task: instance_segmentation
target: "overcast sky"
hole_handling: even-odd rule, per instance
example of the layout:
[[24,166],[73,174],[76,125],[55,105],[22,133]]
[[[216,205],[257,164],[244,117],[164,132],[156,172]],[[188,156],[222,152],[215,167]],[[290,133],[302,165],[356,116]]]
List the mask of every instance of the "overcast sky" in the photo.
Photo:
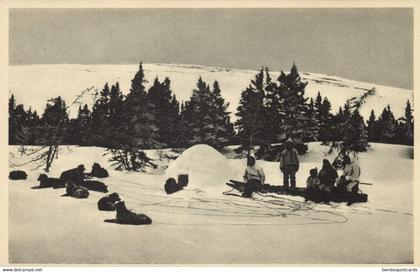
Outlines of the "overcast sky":
[[413,9],[373,9],[368,9],[10,9],[10,64],[49,64],[64,63],[87,64],[134,64],[141,60],[146,63],[177,63],[207,65],[233,68],[258,69],[264,65],[273,70],[288,70],[295,61],[300,71],[324,73],[368,82],[413,89]]

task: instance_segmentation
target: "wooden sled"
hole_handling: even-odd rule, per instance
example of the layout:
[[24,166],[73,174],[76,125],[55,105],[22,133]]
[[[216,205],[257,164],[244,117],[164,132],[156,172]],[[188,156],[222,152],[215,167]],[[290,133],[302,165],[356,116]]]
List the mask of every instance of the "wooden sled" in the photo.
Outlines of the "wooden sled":
[[[340,202],[347,202],[347,204],[359,203],[368,201],[368,195],[363,193],[336,192],[329,193],[325,192],[320,193],[312,192],[307,191],[306,188],[297,187],[293,188],[281,186],[276,186],[268,184],[264,184],[259,188],[258,192],[263,193],[274,193],[283,195],[300,196],[305,198],[305,201],[312,201],[317,203]],[[240,181],[230,180],[227,185],[237,190],[242,193],[245,187],[245,183]]]

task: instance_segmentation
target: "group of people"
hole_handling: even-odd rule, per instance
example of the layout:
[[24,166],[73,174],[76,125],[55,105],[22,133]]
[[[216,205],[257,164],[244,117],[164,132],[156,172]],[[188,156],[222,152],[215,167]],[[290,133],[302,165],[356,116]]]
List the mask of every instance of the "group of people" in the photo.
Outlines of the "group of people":
[[[324,159],[322,167],[320,171],[316,168],[310,169],[310,175],[307,179],[306,186],[307,191],[315,193],[320,192],[330,193],[335,192],[350,192],[357,193],[358,191],[359,179],[361,172],[360,166],[356,160],[351,160],[348,155],[344,155],[343,160],[343,171],[341,176],[338,176],[337,170],[332,166],[328,159]],[[299,170],[299,163],[298,152],[293,147],[293,141],[289,138],[285,144],[285,149],[280,156],[280,170],[283,175],[283,186],[286,188],[296,188],[296,174]],[[262,167],[257,164],[254,156],[248,156],[247,161],[247,166],[243,177],[246,184],[243,194],[244,197],[251,197],[253,192],[257,191],[260,186],[264,184],[265,180],[265,175]]]

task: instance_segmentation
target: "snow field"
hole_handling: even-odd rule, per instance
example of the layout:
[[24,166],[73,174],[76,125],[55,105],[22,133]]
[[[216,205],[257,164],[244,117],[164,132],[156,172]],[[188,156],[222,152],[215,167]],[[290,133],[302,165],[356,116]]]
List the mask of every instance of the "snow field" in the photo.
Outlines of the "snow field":
[[[28,181],[10,181],[10,261],[18,263],[135,263],[149,264],[223,263],[400,263],[413,262],[412,237],[412,202],[413,162],[408,155],[412,148],[398,145],[372,144],[371,151],[359,154],[363,181],[372,182],[372,186],[361,186],[362,190],[369,194],[369,202],[357,204],[348,207],[344,204],[320,205],[303,202],[303,198],[277,195],[255,195],[253,200],[221,194],[231,189],[225,184],[225,174],[241,181],[245,159],[227,159],[207,146],[196,146],[187,150],[176,160],[158,162],[163,169],[169,164],[167,171],[160,170],[147,173],[131,173],[113,170],[103,148],[79,147],[64,148],[48,175],[56,177],[63,171],[83,163],[89,172],[93,162],[98,162],[110,172],[110,178],[100,179],[109,186],[110,192],[117,192],[133,211],[147,214],[154,222],[149,226],[127,226],[105,223],[105,219],[115,218],[115,212],[102,212],[97,210],[96,201],[105,194],[92,192],[88,199],[80,200],[61,196],[65,189],[54,190],[50,189],[31,190],[30,187],[38,185],[37,178],[42,169],[33,170],[33,165],[12,168],[25,170],[29,174]],[[310,168],[320,166],[328,148],[317,143],[311,143],[307,154],[301,157],[301,166],[297,176],[298,186],[303,186]],[[163,190],[164,181],[179,168],[189,172],[190,184],[184,190],[169,196]],[[258,161],[264,169],[269,184],[282,184],[277,162]],[[19,155],[16,147],[10,147],[10,165],[27,161]],[[157,157],[156,151],[146,151],[151,156]],[[391,156],[394,160],[381,160]]]

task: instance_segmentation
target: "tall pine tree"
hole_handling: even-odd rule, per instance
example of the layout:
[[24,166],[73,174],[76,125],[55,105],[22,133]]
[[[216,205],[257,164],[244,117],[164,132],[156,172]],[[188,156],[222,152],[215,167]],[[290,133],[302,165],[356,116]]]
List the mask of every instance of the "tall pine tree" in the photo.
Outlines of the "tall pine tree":
[[278,79],[279,83],[278,87],[282,98],[284,101],[284,121],[282,127],[282,138],[285,140],[290,137],[298,142],[314,140],[318,137],[318,131],[317,127],[312,125],[313,121],[305,114],[308,110],[307,98],[304,97],[306,87],[308,82],[303,82],[298,72],[297,66],[293,63],[290,73],[286,75],[282,70]]
[[228,144],[233,136],[233,127],[230,121],[229,114],[227,111],[228,103],[227,105],[221,95],[221,91],[217,81],[213,85],[213,89],[211,90],[209,85],[206,84],[200,76],[197,83],[197,88],[193,90],[190,100],[186,102],[182,111],[181,116],[182,124],[185,128],[182,133],[184,138],[188,139],[189,145],[194,144],[207,144],[219,149]]
[[177,126],[179,111],[179,104],[175,97],[172,93],[170,86],[170,82],[169,78],[165,78],[164,82],[160,83],[157,77],[156,78],[153,85],[149,90],[148,95],[149,100],[153,105],[155,110],[156,120],[156,124],[158,131],[159,141],[165,146],[174,146],[177,135]]
[[237,136],[240,146],[238,152],[246,151],[249,155],[256,145],[262,146],[266,146],[270,144],[265,132],[266,128],[266,124],[264,104],[265,93],[264,78],[264,69],[262,68],[259,73],[255,75],[255,79],[251,80],[251,84],[242,92],[236,115],[238,118],[235,124],[237,131]]
[[125,100],[122,109],[121,117],[123,121],[118,126],[117,131],[118,135],[115,135],[119,140],[114,148],[110,150],[113,155],[113,159],[116,163],[118,169],[125,169],[135,171],[143,171],[147,165],[154,166],[150,159],[141,149],[154,148],[160,148],[161,144],[159,141],[158,130],[156,123],[155,107],[150,101],[144,87],[145,79],[142,63],[140,63],[139,68],[132,80],[130,91]]

